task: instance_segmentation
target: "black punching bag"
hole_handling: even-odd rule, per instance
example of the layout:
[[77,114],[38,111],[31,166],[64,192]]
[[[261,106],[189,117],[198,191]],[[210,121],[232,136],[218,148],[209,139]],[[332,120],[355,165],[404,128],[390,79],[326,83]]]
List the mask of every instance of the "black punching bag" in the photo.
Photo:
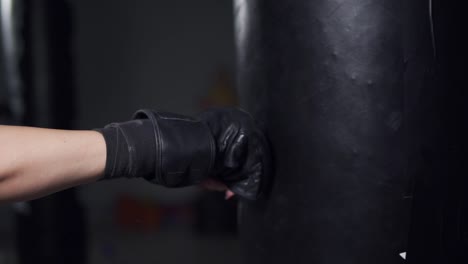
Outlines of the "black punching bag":
[[430,1],[414,0],[236,0],[235,7],[240,103],[256,117],[263,127],[272,144],[276,167],[270,195],[261,201],[240,201],[239,220],[241,238],[247,263],[278,263],[349,264],[389,264],[404,263],[408,247],[413,208],[415,183],[423,173],[429,178],[437,169],[437,146],[431,143],[439,134],[438,104],[433,82],[435,53]]

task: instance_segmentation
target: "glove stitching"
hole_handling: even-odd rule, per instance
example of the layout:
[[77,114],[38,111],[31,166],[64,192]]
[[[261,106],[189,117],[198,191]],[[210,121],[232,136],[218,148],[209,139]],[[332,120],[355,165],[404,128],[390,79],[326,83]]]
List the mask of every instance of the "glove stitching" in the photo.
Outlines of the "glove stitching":
[[[131,178],[136,177],[135,172],[133,166],[134,162],[133,157],[134,159],[134,147],[132,147],[129,141],[129,139],[125,132],[122,128],[121,126],[117,126],[118,131],[120,131],[124,138],[126,143],[128,154],[128,165],[126,174],[127,174],[129,178]],[[119,133],[116,134],[119,135]]]

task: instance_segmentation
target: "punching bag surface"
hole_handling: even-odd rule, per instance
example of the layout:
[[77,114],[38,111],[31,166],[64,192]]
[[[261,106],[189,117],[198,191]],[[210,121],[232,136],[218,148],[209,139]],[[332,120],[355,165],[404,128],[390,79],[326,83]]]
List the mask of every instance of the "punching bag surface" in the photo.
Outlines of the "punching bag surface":
[[286,263],[343,264],[386,264],[405,263],[404,257],[407,250],[413,198],[413,184],[421,163],[418,158],[421,139],[416,128],[421,121],[418,97],[430,84],[433,50],[427,1],[344,0],[300,0],[296,1],[236,0],[235,5],[239,89],[242,106],[253,114],[262,125],[272,144],[276,166],[270,195],[263,200],[255,202],[241,201],[239,208],[239,225],[246,263]]

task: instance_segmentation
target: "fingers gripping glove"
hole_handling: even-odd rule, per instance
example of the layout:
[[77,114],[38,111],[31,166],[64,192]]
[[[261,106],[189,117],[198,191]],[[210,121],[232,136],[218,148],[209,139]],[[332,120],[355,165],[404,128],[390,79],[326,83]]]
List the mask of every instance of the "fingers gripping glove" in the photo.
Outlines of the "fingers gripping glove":
[[270,175],[271,159],[268,143],[266,139],[255,123],[253,118],[245,111],[235,108],[221,108],[212,110],[202,113],[198,117],[201,121],[207,124],[210,129],[215,141],[216,151],[216,156],[214,170],[215,177],[227,185],[230,190],[239,195],[245,198],[252,199],[256,199],[265,193]]
[[269,164],[267,146],[262,134],[256,128],[252,118],[245,112],[235,109],[219,109],[206,112],[195,118],[169,113],[159,112],[152,110],[138,110],[131,121],[111,124],[100,130],[106,140],[107,150],[107,158],[104,178],[108,179],[124,177],[132,178],[142,177],[151,182],[168,187],[180,187],[198,184],[203,180],[211,177],[224,183],[234,192],[246,198],[255,199],[259,196],[263,185],[261,178]]

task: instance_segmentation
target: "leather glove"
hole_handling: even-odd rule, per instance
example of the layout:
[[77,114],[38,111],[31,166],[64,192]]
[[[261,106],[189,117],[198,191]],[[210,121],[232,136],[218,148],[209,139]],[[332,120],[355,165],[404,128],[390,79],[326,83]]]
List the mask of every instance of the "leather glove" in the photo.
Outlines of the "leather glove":
[[270,172],[271,163],[270,152],[267,141],[264,136],[255,123],[251,115],[242,110],[234,108],[220,108],[207,111],[197,117],[210,128],[210,131],[215,141],[216,151],[216,155],[214,169],[214,178],[219,180],[225,184],[233,192],[245,198],[252,199],[256,199],[265,192]]
[[160,112],[153,110],[140,110],[135,113],[131,121],[119,123],[113,123],[99,130],[105,138],[107,149],[107,158],[104,179],[108,179],[125,177],[130,178],[142,177],[153,183],[169,187],[181,187],[199,184],[205,179],[212,178],[226,184],[231,191],[245,198],[256,199],[263,193],[267,182],[268,170],[271,165],[269,151],[267,142],[249,114],[241,110],[232,108],[210,110],[201,114],[195,118],[172,113]]

